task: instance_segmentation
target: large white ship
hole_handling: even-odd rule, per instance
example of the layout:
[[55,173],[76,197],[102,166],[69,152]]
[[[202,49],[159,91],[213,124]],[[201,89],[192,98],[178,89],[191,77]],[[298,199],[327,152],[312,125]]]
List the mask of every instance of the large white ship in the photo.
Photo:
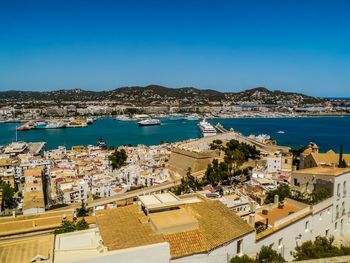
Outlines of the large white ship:
[[54,129],[65,128],[66,126],[66,124],[65,123],[57,122],[37,122],[35,126],[34,125],[35,129]]
[[204,137],[212,136],[217,134],[217,132],[215,128],[210,123],[205,120],[207,119],[204,119],[198,124],[202,134],[203,134]]
[[148,126],[159,125],[161,124],[160,120],[156,119],[145,119],[147,120],[143,120],[138,122],[139,126]]

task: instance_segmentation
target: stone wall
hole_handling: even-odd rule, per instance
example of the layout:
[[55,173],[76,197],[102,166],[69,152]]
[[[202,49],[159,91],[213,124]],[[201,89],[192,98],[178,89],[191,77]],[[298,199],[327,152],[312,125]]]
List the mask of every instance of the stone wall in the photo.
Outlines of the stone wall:
[[350,261],[350,256],[343,256],[339,257],[335,257],[327,258],[318,259],[308,260],[298,261],[296,262],[305,263],[331,263],[329,262],[336,263],[349,263]]
[[188,150],[181,149],[177,147],[173,147],[171,153],[169,161],[169,168],[172,173],[178,176],[184,176],[189,168],[191,168],[192,173],[196,173],[207,169],[208,164],[210,164],[214,158],[220,158],[220,153],[217,151],[203,151],[199,152]]

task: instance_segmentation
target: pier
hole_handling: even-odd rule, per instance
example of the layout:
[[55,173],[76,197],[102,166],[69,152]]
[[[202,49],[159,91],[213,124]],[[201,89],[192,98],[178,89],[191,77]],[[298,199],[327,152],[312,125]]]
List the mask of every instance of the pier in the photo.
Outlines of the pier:
[[216,129],[221,133],[225,133],[230,132],[228,130],[223,127],[225,126],[223,126],[219,123],[218,122],[215,126]]
[[277,151],[285,152],[289,152],[290,148],[285,146],[274,145],[270,144],[265,144],[261,142],[252,139],[245,136],[240,133],[236,132],[232,129],[228,130],[223,126],[219,123],[215,125],[215,127],[219,132],[223,134],[226,133],[233,133],[233,139],[237,140],[237,141],[249,144],[254,146],[259,150],[264,152],[273,153]]

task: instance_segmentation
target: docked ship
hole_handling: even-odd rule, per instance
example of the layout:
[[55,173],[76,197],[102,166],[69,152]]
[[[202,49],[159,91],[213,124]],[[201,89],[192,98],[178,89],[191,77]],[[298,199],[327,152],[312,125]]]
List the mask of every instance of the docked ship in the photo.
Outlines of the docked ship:
[[210,123],[205,120],[207,119],[204,119],[198,124],[201,132],[204,138],[205,137],[212,136],[217,134],[217,132],[214,126],[213,127]]
[[42,122],[44,123],[39,123],[36,125],[35,126],[36,129],[52,129],[65,128],[66,126],[66,124],[59,122],[50,122],[52,123]]
[[184,117],[184,115],[176,113],[171,113],[173,114],[169,114],[168,116],[170,120],[182,120]]
[[189,115],[182,119],[187,120],[199,120],[200,117],[199,114],[195,114],[197,113]]
[[161,123],[159,119],[148,119],[140,121],[138,123],[139,126],[149,126],[160,125]]

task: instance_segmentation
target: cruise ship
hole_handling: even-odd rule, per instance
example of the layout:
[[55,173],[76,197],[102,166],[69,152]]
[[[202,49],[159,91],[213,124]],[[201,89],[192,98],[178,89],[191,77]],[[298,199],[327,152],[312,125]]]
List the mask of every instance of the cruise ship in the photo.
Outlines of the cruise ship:
[[210,123],[205,120],[207,119],[204,119],[198,124],[202,134],[203,134],[204,137],[212,136],[217,134],[217,132],[215,128]]
[[147,126],[160,125],[161,123],[159,119],[145,119],[147,120],[143,120],[138,122],[139,126]]

